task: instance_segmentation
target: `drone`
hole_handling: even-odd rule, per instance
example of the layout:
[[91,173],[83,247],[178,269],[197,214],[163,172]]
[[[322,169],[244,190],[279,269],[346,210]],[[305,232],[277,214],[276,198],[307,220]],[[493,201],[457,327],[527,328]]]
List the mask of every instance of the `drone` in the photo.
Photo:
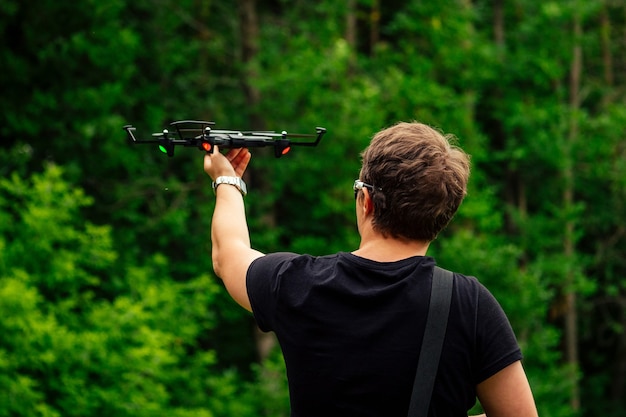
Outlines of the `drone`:
[[[133,132],[137,129],[130,124],[123,127],[131,141],[136,144],[157,144],[160,150],[170,157],[174,156],[175,146],[194,147],[209,153],[213,153],[217,145],[220,149],[239,148],[266,147],[274,147],[274,154],[277,159],[291,151],[291,146],[303,146],[316,147],[327,130],[322,127],[316,127],[316,134],[293,134],[283,131],[279,133],[272,131],[252,131],[224,130],[212,129],[216,122],[196,120],[182,120],[169,123],[174,132],[165,129],[161,132],[153,133],[151,139],[140,140],[135,137]],[[312,138],[308,141],[294,141],[293,138]]]

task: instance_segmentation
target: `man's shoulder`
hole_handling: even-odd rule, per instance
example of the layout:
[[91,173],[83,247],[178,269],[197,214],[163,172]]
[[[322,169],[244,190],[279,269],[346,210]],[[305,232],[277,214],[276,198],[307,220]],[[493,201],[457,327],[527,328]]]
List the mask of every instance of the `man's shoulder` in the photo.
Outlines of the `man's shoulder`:
[[294,264],[299,265],[318,262],[322,263],[335,262],[339,255],[340,254],[333,254],[321,256],[317,256],[308,254],[300,254],[292,252],[272,252],[256,259],[252,264],[276,265],[285,264]]
[[451,270],[452,273],[453,271],[455,289],[456,288],[463,291],[470,291],[474,293],[479,293],[484,291],[488,291],[486,287],[482,284],[478,278],[472,275],[467,275],[463,273]]

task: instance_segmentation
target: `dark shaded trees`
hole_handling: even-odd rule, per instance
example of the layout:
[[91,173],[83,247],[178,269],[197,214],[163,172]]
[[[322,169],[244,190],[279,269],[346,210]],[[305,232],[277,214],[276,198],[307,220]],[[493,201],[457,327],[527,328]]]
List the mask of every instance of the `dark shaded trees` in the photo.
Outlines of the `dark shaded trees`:
[[525,352],[525,362],[543,416],[597,415],[618,416],[624,406],[626,332],[625,230],[626,166],[624,85],[626,5],[609,0],[583,2],[487,1],[482,0],[306,2],[244,0],[237,2],[147,0],[69,3],[44,1],[34,7],[9,0],[0,5],[1,56],[0,139],[0,281],[1,375],[0,415],[87,415],[146,413],[182,415],[286,415],[287,404],[280,356],[273,350],[259,363],[251,318],[232,304],[211,271],[208,236],[212,197],[199,152],[186,149],[170,160],[151,147],[134,148],[126,142],[121,126],[132,122],[143,136],[162,129],[169,121],[185,118],[211,119],[221,127],[308,131],[321,124],[330,130],[320,147],[277,160],[262,150],[256,151],[248,180],[252,190],[247,202],[253,243],[262,251],[289,250],[319,254],[356,247],[351,182],[358,174],[359,154],[375,131],[399,120],[418,119],[457,134],[460,144],[474,156],[471,191],[455,221],[431,248],[442,265],[476,275],[491,288],[509,314]]

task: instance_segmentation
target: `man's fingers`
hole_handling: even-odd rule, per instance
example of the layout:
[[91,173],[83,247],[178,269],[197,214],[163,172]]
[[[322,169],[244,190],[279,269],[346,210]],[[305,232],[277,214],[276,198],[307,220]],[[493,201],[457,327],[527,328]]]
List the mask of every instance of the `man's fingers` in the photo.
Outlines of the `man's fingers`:
[[205,172],[212,177],[220,175],[226,175],[222,173],[225,170],[233,169],[236,175],[242,177],[251,158],[251,154],[247,148],[241,148],[231,149],[224,154],[220,153],[217,146],[212,154],[207,153],[205,156],[204,165]]
[[251,158],[251,154],[248,149],[243,149],[235,155],[235,159],[231,161],[231,163],[236,172],[238,176],[242,176],[246,169],[249,162]]
[[235,161],[246,156],[244,155],[250,152],[248,150],[247,148],[234,148],[229,150],[229,152],[225,155],[228,160],[232,163],[236,163]]

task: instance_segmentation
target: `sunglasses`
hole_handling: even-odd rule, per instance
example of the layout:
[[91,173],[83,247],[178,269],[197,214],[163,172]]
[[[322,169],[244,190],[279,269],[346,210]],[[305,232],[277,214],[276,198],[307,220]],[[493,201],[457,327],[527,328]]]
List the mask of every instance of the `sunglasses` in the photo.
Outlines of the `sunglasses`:
[[357,198],[358,194],[358,192],[364,188],[366,188],[370,190],[371,191],[377,190],[378,191],[382,191],[382,188],[373,186],[373,185],[368,184],[358,179],[354,181],[353,188],[355,195],[355,199]]

